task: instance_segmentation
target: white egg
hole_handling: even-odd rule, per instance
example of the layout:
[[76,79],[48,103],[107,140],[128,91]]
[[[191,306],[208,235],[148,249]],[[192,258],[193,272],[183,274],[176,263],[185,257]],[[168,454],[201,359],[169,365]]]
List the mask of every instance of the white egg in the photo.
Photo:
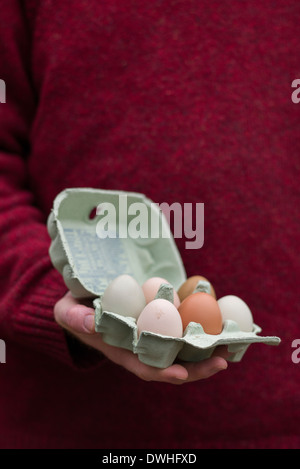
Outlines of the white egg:
[[177,337],[182,337],[183,333],[183,327],[181,317],[177,309],[170,301],[163,299],[156,299],[147,304],[147,305],[143,310],[140,315],[137,322],[138,334],[139,334],[143,331],[148,331],[166,336]]
[[253,332],[253,317],[251,312],[247,304],[240,298],[236,296],[232,295],[228,295],[223,297],[218,300],[219,307],[221,311],[223,322],[226,320],[231,320],[235,321],[238,325],[241,331],[248,332]]
[[129,275],[124,274],[117,277],[109,284],[102,296],[101,299],[102,310],[104,311],[116,313],[123,316],[129,316],[137,319],[146,304],[146,300],[141,287],[135,279]]

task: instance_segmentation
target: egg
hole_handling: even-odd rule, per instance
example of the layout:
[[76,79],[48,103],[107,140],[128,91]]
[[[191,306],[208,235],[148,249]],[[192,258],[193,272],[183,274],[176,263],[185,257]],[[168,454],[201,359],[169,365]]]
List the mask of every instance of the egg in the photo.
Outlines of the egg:
[[[153,300],[154,300],[159,289],[162,284],[171,284],[166,279],[159,277],[152,277],[147,280],[142,286],[142,287],[147,304],[148,303]],[[180,300],[177,293],[175,289],[173,289],[173,302],[175,307],[178,308],[180,303]]]
[[154,333],[179,338],[183,336],[183,327],[180,315],[177,309],[170,301],[163,299],[154,299],[147,304],[141,313],[137,321],[138,336],[143,331],[153,332]]
[[203,292],[199,292],[190,295],[183,300],[178,310],[182,320],[184,331],[190,322],[200,323],[205,333],[214,335],[221,334],[223,327],[223,322],[221,312],[217,301],[212,295]]
[[224,323],[227,320],[231,320],[235,321],[238,325],[240,330],[246,332],[252,332],[254,323],[252,313],[247,304],[240,298],[234,295],[228,295],[219,299],[218,302],[221,312]]
[[199,281],[201,281],[208,282],[210,286],[210,292],[209,292],[216,300],[216,294],[214,289],[210,282],[204,277],[203,276],[195,275],[196,276],[189,277],[181,286],[178,291],[178,295],[181,302],[182,301],[187,297],[193,293]]
[[123,316],[129,316],[137,319],[146,304],[146,300],[141,287],[135,279],[129,275],[125,274],[117,277],[108,285],[101,298],[102,311],[106,311],[116,313]]

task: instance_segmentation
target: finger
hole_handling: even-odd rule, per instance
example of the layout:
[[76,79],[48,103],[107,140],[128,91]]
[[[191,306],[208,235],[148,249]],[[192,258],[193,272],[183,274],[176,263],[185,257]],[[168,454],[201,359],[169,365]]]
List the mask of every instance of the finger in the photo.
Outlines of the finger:
[[99,340],[95,346],[101,350],[110,360],[126,369],[128,371],[134,374],[139,378],[145,381],[155,381],[171,383],[180,383],[186,380],[188,376],[187,370],[183,366],[176,364],[164,369],[162,369],[148,365],[140,361],[137,355],[128,350],[123,349],[109,345]]
[[184,364],[188,373],[188,377],[186,382],[191,382],[209,378],[219,372],[227,369],[228,365],[227,361],[223,357],[215,356],[208,359],[204,360],[200,362],[189,362]]
[[106,345],[101,347],[101,349],[111,360],[125,368],[143,380],[148,381],[156,381],[174,384],[181,384],[207,378],[227,368],[227,362],[221,357],[213,357],[198,363],[187,363],[183,362],[183,364],[177,363],[163,369],[147,365],[141,362],[136,355],[129,351]]
[[54,315],[57,322],[63,327],[73,333],[84,334],[95,334],[95,330],[94,309],[84,305],[78,303],[78,301],[68,292],[63,298],[56,303],[54,310]]
[[163,369],[147,365],[143,363],[135,356],[133,355],[131,365],[129,362],[126,367],[128,369],[141,379],[145,381],[153,381],[166,383],[173,384],[181,384],[186,381],[188,377],[188,373],[185,367],[178,364],[171,365],[171,366]]
[[[227,368],[227,362],[221,357],[214,357],[199,363],[188,363],[183,365],[178,363],[164,369],[160,369],[153,367],[146,366],[138,360],[136,363],[136,358],[134,355],[132,364],[129,368],[131,371],[142,379],[148,381],[158,381],[173,384],[181,384],[206,379]],[[127,362],[127,370],[128,368],[129,362]]]
[[155,381],[173,384],[181,384],[208,378],[222,370],[224,370],[228,367],[226,360],[222,357],[218,356],[207,359],[197,363],[186,362],[176,363],[166,368],[162,369],[144,364],[139,360],[138,356],[130,351],[104,343],[100,333],[95,341],[94,336],[84,338],[85,341],[100,351],[116,364],[121,366],[141,379],[145,381]]

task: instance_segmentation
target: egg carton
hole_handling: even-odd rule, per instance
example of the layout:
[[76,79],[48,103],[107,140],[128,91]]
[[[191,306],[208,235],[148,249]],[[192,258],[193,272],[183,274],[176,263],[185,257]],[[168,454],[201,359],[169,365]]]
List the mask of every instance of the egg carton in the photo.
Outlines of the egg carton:
[[237,323],[231,320],[225,320],[221,334],[213,335],[205,333],[201,325],[194,322],[190,322],[186,329],[182,338],[177,338],[146,331],[142,331],[139,335],[135,318],[122,316],[118,314],[102,310],[101,302],[101,298],[94,299],[96,331],[101,333],[103,340],[108,344],[129,350],[138,355],[139,360],[145,364],[159,368],[165,368],[171,365],[176,359],[189,362],[198,362],[208,358],[212,355],[216,347],[226,345],[230,354],[229,361],[234,362],[240,362],[251,343],[261,343],[271,345],[278,345],[281,339],[272,336],[266,337],[257,335],[263,330],[258,325],[254,324],[252,332],[244,332],[240,330]]
[[[138,356],[141,362],[160,368],[164,368],[172,364],[175,359],[191,362],[197,362],[210,357],[217,346],[226,344],[231,355],[230,361],[240,361],[251,343],[261,343],[277,346],[281,340],[277,337],[260,337],[261,328],[255,324],[251,333],[241,331],[234,321],[226,321],[220,335],[207,335],[200,324],[190,322],[181,339],[144,331],[138,336],[136,319],[102,310],[101,297],[109,283],[121,274],[132,275],[142,285],[149,277],[158,277],[167,278],[177,291],[186,279],[184,266],[166,219],[157,206],[143,194],[121,191],[111,191],[89,188],[70,188],[64,190],[55,198],[47,225],[51,241],[49,252],[53,265],[61,274],[67,287],[75,298],[92,298],[95,311],[95,327],[107,344],[130,350]],[[153,238],[110,237],[100,238],[97,234],[97,225],[100,215],[93,216],[97,207],[110,203],[118,209],[120,203],[124,204],[125,199],[128,205],[135,203],[144,204],[149,213],[159,217],[164,235]],[[169,299],[167,289],[161,292],[161,298]],[[119,216],[117,220],[118,226],[125,221]],[[127,216],[125,222],[129,223]]]

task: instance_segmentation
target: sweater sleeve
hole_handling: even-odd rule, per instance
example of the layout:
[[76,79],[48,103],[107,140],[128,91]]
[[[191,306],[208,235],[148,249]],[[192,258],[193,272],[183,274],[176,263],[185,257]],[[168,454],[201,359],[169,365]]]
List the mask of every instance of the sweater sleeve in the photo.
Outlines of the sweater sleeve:
[[0,244],[1,248],[0,263],[0,337],[5,340],[15,341],[33,349],[47,354],[77,368],[97,364],[101,355],[89,349],[85,349],[82,345],[74,346],[74,339],[70,340],[61,327],[54,320],[53,307],[57,300],[67,291],[63,281],[52,265],[48,253],[50,239],[46,227],[45,215],[38,209],[30,183],[28,159],[30,152],[30,131],[38,106],[38,97],[35,92],[30,75],[30,36],[19,0],[10,0],[1,9],[0,42],[0,55],[1,59],[0,78],[6,86],[5,103],[0,103]]

